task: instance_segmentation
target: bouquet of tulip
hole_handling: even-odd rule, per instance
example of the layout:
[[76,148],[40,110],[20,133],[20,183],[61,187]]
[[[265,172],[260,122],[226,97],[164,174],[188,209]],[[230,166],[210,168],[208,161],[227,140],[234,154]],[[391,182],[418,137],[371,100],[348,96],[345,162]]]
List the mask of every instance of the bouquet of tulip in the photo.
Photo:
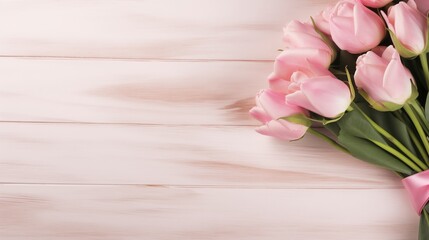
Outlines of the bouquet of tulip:
[[427,57],[429,51],[428,36],[429,19],[425,16],[429,6],[429,0],[394,1],[390,0],[341,0],[334,6],[328,8],[307,22],[292,21],[284,29],[284,48],[276,59],[273,72],[268,78],[269,88],[260,92],[256,98],[256,106],[249,113],[264,125],[256,129],[259,133],[290,141],[302,138],[305,133],[313,134],[330,143],[337,148],[357,158],[393,171],[403,178],[402,182],[409,193],[417,213],[421,215],[419,239],[429,239],[429,100],[428,96],[429,80],[429,69]]

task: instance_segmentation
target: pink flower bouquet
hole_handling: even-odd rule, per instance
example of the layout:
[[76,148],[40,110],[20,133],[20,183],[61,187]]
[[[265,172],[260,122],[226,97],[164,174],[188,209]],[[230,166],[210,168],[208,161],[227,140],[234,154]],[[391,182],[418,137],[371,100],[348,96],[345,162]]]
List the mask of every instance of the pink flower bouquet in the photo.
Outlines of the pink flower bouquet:
[[284,48],[275,61],[273,71],[268,78],[268,89],[260,91],[256,98],[256,106],[249,113],[263,124],[255,130],[261,134],[291,141],[301,139],[306,133],[313,134],[330,143],[335,147],[357,158],[393,171],[403,178],[402,182],[410,194],[412,202],[417,212],[421,215],[419,239],[429,239],[429,101],[428,93],[429,85],[429,69],[427,55],[429,51],[428,38],[428,19],[426,15],[429,8],[429,0],[394,1],[390,0],[341,0],[335,6],[326,9],[306,22],[292,21],[284,29]]

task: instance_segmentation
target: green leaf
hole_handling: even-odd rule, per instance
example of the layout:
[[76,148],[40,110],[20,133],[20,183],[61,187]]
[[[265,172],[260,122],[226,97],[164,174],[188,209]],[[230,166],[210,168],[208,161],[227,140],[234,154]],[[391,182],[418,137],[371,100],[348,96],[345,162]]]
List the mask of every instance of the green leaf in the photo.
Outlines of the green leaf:
[[339,134],[341,129],[340,129],[339,125],[335,122],[336,123],[331,123],[324,125],[324,128],[328,129],[329,131],[337,137],[338,137]]
[[306,115],[302,114],[297,114],[286,117],[281,118],[279,118],[285,120],[292,123],[303,125],[309,127],[312,125],[312,122]]
[[339,116],[333,119],[330,119],[322,117],[318,115],[314,117],[309,117],[303,114],[291,115],[291,116],[279,118],[280,119],[288,121],[294,123],[299,124],[310,127],[312,122],[320,123],[324,125],[331,124],[329,123],[334,123],[338,121],[343,117],[345,113],[341,113]]
[[352,102],[354,100],[356,95],[354,87],[350,73],[346,65],[345,69],[348,82],[348,83],[350,90]]
[[413,174],[413,171],[405,164],[392,155],[377,146],[372,142],[349,134],[345,131],[341,130],[338,138],[338,142],[344,147],[355,157],[366,162],[377,165],[386,169],[409,175]]
[[429,205],[426,205],[422,212],[421,217],[420,215],[419,233],[419,240],[425,240],[429,239]]
[[367,108],[368,114],[375,122],[392,135],[400,142],[409,150],[416,155],[416,152],[410,136],[409,134],[407,125],[394,116],[393,113],[387,112],[379,112],[375,110]]
[[353,136],[374,141],[380,142],[384,144],[388,144],[380,134],[379,134],[362,114],[359,111],[356,110],[349,112],[338,122],[341,132],[344,132]]
[[426,120],[428,120],[429,122],[429,93],[426,98],[425,107],[425,114]]

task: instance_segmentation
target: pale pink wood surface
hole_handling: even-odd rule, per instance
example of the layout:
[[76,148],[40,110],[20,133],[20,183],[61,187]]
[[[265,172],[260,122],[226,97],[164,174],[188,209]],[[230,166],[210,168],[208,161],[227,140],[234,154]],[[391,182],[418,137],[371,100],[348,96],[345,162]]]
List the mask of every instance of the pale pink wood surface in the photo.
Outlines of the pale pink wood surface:
[[272,63],[245,62],[192,62],[85,60],[65,60],[51,59],[47,60],[7,58],[0,60],[1,85],[0,94],[0,120],[15,121],[88,122],[167,124],[190,124],[199,125],[204,124],[229,125],[256,124],[248,116],[248,111],[254,104],[254,96],[259,89],[265,87],[265,79],[272,69]]
[[204,186],[289,188],[400,188],[400,180],[393,174],[356,160],[351,157],[333,150],[329,145],[310,136],[298,142],[286,143],[257,135],[251,127],[223,126],[193,126],[85,124],[42,124],[2,123],[0,127],[0,142],[2,157],[0,161],[0,182],[21,183],[122,184],[202,185]]
[[23,240],[32,239],[42,240],[69,239],[91,240],[96,239],[110,240],[153,239],[161,240],[180,239],[192,240],[211,239],[234,240],[240,239],[259,240],[281,240],[285,239],[302,240],[315,239],[338,240],[376,240],[380,239],[399,240],[416,239],[418,218],[409,207],[403,190],[375,190],[317,189],[311,190],[289,189],[234,189],[155,187],[121,186],[70,186],[46,185],[42,186],[26,185],[9,185],[2,187],[0,199],[0,225],[0,234],[3,239]]
[[409,205],[398,178],[391,173],[358,161],[335,150],[311,136],[295,143],[286,143],[257,135],[252,129],[257,123],[248,117],[247,112],[252,105],[254,93],[265,86],[264,78],[271,72],[273,58],[281,47],[281,29],[284,23],[295,18],[307,19],[332,0],[307,0],[299,1],[277,0],[179,0],[72,0],[66,1],[44,0],[0,0],[0,239],[116,239],[162,240],[167,239],[239,239],[262,240],[280,239],[301,240],[313,239],[328,240],[347,239],[402,240],[415,239],[418,219]]
[[1,0],[0,5],[0,55],[90,57],[196,59],[224,59],[271,60],[277,53],[277,49],[281,46],[281,28],[284,23],[296,18],[308,20],[310,15],[323,8],[329,0],[302,0],[298,1],[276,0],[217,0],[179,0],[73,0],[67,1],[45,0]]

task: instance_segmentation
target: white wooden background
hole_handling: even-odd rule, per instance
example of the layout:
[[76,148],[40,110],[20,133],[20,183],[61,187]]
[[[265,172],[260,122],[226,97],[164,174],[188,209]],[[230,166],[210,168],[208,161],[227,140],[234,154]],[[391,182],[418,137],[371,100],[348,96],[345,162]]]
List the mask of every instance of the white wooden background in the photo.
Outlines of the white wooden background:
[[253,95],[267,84],[263,81],[272,69],[272,60],[281,46],[282,26],[291,19],[305,19],[328,4],[329,0],[15,0],[0,0],[0,240],[96,239],[191,240],[195,239],[250,240],[344,240],[407,240],[416,238],[418,218],[412,209],[397,177],[388,172],[366,164],[338,152],[311,136],[294,143],[282,142],[258,135],[252,129],[258,124],[247,116],[247,112],[253,104]]

